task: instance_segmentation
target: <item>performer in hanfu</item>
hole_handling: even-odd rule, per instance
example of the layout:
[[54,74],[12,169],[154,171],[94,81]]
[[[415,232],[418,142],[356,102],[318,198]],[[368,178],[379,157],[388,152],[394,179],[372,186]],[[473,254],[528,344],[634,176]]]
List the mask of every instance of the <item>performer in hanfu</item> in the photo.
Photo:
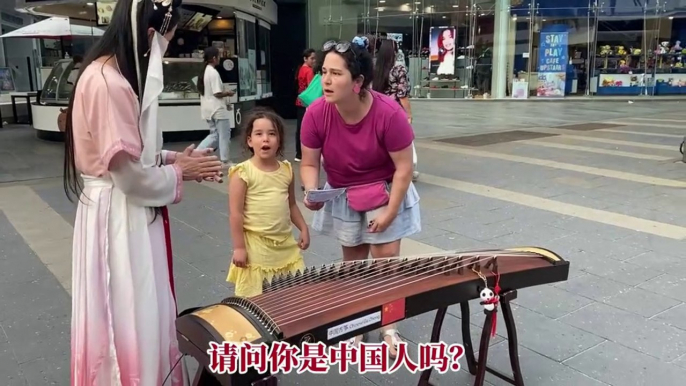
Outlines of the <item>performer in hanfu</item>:
[[162,59],[179,21],[180,0],[118,0],[109,27],[85,58],[70,101],[65,134],[65,190],[79,197],[73,240],[71,361],[71,386],[145,385],[184,385],[187,381],[176,339],[175,320],[177,314],[174,290],[169,221],[166,206],[181,201],[183,180],[220,179],[221,163],[217,158],[189,147],[182,153],[161,150],[162,136],[157,127],[158,97],[162,90]]

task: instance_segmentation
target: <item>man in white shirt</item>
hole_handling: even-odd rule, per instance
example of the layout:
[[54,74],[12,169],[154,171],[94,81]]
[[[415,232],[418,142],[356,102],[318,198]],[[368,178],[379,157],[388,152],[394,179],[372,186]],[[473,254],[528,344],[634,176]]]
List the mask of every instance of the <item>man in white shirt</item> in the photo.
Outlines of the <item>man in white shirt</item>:
[[231,137],[230,118],[230,113],[223,98],[233,96],[235,92],[223,90],[223,84],[220,76],[215,67],[219,64],[219,52],[217,48],[213,47],[207,47],[204,52],[204,60],[206,65],[198,79],[197,87],[200,94],[201,102],[201,115],[208,123],[210,129],[210,133],[200,144],[198,149],[210,148],[219,149],[220,159],[226,168],[231,166],[229,150]]

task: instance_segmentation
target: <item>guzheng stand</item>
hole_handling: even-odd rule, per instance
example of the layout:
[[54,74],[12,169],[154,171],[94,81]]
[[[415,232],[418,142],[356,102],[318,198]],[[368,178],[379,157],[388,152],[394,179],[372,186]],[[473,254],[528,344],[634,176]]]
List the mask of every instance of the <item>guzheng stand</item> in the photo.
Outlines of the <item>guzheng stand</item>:
[[[483,325],[479,349],[479,359],[475,357],[470,330],[470,309],[468,301],[460,303],[461,313],[461,327],[466,360],[469,372],[476,377],[474,386],[482,386],[484,382],[486,371],[515,386],[524,386],[518,355],[518,344],[515,324],[510,304],[517,296],[517,290],[511,290],[500,295],[499,305],[502,309],[507,335],[509,354],[513,376],[509,377],[487,365],[487,356],[491,338],[491,325],[493,318],[497,318],[497,307],[492,311],[484,310],[486,317]],[[447,308],[441,308],[437,310],[431,337],[431,343],[437,343],[440,339],[440,333]],[[420,375],[419,386],[433,386],[429,380],[432,369],[427,369]]]

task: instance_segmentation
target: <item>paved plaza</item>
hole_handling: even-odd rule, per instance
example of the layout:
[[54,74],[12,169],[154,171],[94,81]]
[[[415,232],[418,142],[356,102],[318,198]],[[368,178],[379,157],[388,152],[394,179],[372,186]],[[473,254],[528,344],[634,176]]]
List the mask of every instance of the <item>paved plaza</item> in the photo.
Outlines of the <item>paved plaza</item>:
[[[680,163],[679,145],[685,133],[683,103],[673,101],[475,102],[418,102],[413,103],[420,173],[417,188],[421,196],[423,232],[403,242],[403,254],[534,245],[549,248],[571,262],[569,281],[521,290],[513,308],[519,341],[519,353],[526,386],[682,385],[686,376],[686,229],[686,164]],[[28,126],[8,126],[0,130],[0,386],[69,385],[71,246],[75,208],[65,197],[62,182],[62,144],[38,141]],[[179,309],[211,304],[232,294],[232,286],[225,282],[231,251],[226,184],[185,183],[183,202],[170,208]],[[416,385],[419,375],[403,371],[391,375],[367,374],[292,375],[279,376],[281,385],[316,385],[320,380],[328,385]],[[399,323],[398,328],[415,356],[418,343],[428,342],[435,311]],[[335,240],[314,234],[305,258],[308,266],[340,261],[341,251]],[[509,374],[506,334],[502,319],[498,320],[498,334],[489,347],[489,364]],[[474,380],[463,358],[461,372],[431,375],[435,385],[472,385]],[[460,343],[460,307],[451,307],[443,326],[442,341]],[[484,316],[477,302],[472,302],[472,340],[477,346]],[[292,160],[294,122],[289,122],[287,157]],[[232,148],[234,161],[242,161],[245,156],[235,139]],[[487,385],[506,385],[490,373],[486,377]],[[168,148],[182,149],[187,143],[170,143]],[[194,371],[196,361],[187,357],[187,366]],[[308,222],[313,214],[302,208]]]

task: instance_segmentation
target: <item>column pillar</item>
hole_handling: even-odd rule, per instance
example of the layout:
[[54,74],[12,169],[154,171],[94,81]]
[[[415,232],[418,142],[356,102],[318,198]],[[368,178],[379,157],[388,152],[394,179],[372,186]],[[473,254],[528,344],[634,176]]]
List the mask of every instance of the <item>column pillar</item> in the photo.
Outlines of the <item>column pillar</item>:
[[510,41],[511,37],[510,30],[510,0],[496,0],[494,37],[493,48],[493,58],[491,88],[491,98],[496,99],[501,99],[506,98],[507,85],[508,75],[507,71],[508,67],[508,62],[514,59],[508,56],[508,45],[515,43]]

